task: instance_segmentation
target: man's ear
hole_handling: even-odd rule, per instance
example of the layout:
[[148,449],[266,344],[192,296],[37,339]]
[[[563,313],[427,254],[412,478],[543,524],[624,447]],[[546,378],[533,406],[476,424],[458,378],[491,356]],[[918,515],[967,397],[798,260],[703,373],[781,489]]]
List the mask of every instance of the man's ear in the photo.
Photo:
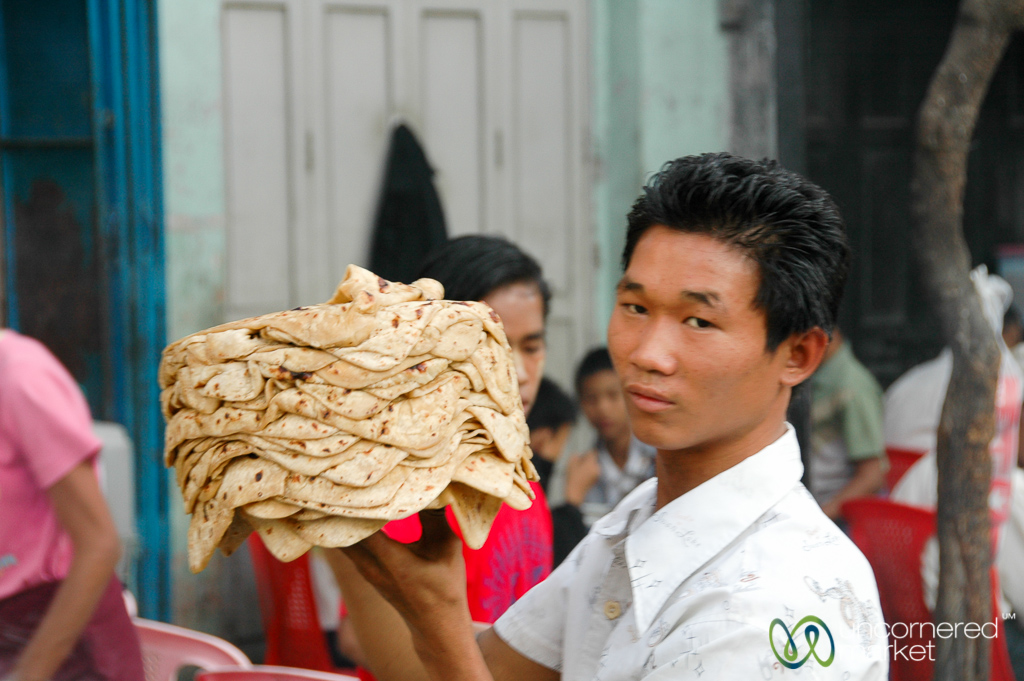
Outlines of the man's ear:
[[788,355],[780,379],[783,384],[790,387],[794,387],[807,379],[817,370],[823,359],[829,344],[829,338],[827,333],[819,327],[815,327],[805,332],[792,335],[784,344]]

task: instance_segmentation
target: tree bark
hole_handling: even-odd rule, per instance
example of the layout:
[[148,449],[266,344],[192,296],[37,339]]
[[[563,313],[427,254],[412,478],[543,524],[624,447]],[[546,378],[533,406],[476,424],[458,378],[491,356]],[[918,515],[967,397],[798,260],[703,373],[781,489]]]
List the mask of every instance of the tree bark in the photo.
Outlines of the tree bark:
[[[911,185],[911,210],[915,247],[925,284],[940,317],[944,339],[953,351],[953,368],[939,427],[937,446],[938,484],[938,530],[941,568],[935,622],[986,622],[992,618],[990,526],[987,501],[992,470],[988,447],[995,430],[995,396],[1000,360],[996,337],[985,318],[979,297],[969,279],[970,255],[962,232],[963,201],[969,146],[983,99],[1013,30],[1024,25],[1024,0],[962,0],[947,50],[934,75],[918,115],[917,141]],[[988,681],[990,640],[960,637],[936,639],[935,679],[945,681]]]

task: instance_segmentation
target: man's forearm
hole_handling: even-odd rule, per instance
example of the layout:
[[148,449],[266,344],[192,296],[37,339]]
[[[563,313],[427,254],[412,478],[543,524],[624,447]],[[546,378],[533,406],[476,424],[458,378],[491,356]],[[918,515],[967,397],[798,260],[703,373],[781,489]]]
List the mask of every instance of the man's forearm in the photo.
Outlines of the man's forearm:
[[426,626],[413,632],[395,608],[389,603],[361,576],[353,563],[341,551],[327,551],[328,561],[338,581],[356,636],[366,658],[371,672],[381,681],[491,681],[491,676],[475,639],[477,626],[467,618],[437,618],[439,626]]
[[326,550],[324,554],[336,578],[359,645],[367,661],[367,666],[379,681],[428,681],[429,677],[414,648],[409,630],[401,615],[359,573],[355,566],[340,550]]
[[416,631],[412,633],[413,645],[428,674],[430,681],[493,681],[493,677],[476,641],[476,631],[472,622],[467,628],[463,620],[441,629],[435,628],[427,632]]

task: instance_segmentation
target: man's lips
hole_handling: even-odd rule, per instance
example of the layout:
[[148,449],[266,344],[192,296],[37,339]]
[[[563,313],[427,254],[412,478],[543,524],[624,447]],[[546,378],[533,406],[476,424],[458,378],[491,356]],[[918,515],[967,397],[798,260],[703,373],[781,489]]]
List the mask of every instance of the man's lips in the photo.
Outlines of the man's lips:
[[637,408],[643,411],[650,412],[654,412],[663,411],[672,407],[674,403],[665,394],[646,386],[638,385],[630,385],[626,387],[626,392],[630,399]]

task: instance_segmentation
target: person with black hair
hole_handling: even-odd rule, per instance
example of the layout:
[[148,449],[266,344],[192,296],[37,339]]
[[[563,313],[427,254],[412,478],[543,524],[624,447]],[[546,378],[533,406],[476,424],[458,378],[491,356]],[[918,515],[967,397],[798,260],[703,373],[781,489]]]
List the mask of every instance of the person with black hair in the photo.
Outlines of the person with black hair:
[[[540,477],[540,483],[546,493],[550,494],[555,465],[561,456],[577,417],[577,406],[571,397],[567,394],[551,379],[546,377],[542,380],[536,402],[527,419],[527,424],[530,430],[530,446],[534,453],[534,465]],[[578,498],[569,499],[551,509],[553,532],[553,565],[557,567],[586,535],[588,528],[580,508],[583,495]],[[571,463],[570,477],[588,476],[588,480],[583,483],[589,489],[598,473],[579,472]]]
[[654,476],[655,448],[642,442],[634,436],[631,429],[623,390],[606,347],[597,347],[587,353],[578,366],[575,378],[576,389],[584,415],[598,434],[594,448],[573,458],[566,476],[566,500],[582,509],[587,526],[608,512],[640,483]]
[[[545,324],[551,294],[540,267],[534,259],[509,241],[495,236],[469,235],[450,240],[427,255],[415,278],[434,278],[443,285],[445,298],[451,300],[479,300],[488,304],[500,318],[513,355],[523,407],[527,415],[531,413],[541,386],[546,355]],[[463,546],[462,558],[465,568],[459,579],[473,621],[491,624],[530,588],[545,578],[552,569],[554,540],[551,514],[543,488],[536,482],[530,483],[535,495],[533,506],[522,512],[503,505],[492,525],[487,541],[478,551]],[[347,642],[342,652],[354,659],[363,661],[366,636],[356,630],[359,647],[351,646],[349,617],[359,617],[359,593],[346,585],[345,565],[338,562],[339,552],[328,552],[345,601],[344,621],[339,630],[339,639]],[[383,531],[389,538],[405,543],[419,541],[422,531],[419,517],[413,516],[387,524]],[[401,622],[391,626],[383,619],[376,625],[390,636],[399,636]],[[373,670],[381,681],[403,678],[375,665]],[[446,521],[457,532],[457,524],[449,507]]]
[[555,463],[560,459],[577,418],[577,405],[569,395],[553,380],[545,376],[541,382],[535,403],[527,418],[527,423],[530,433],[530,445],[534,455],[533,462],[540,478],[540,484],[550,496],[550,483],[554,470]]
[[657,450],[657,478],[643,483],[597,524],[565,563],[517,602],[492,627],[475,635],[457,579],[461,571],[459,543],[436,514],[424,514],[424,540],[410,549],[376,535],[342,551],[405,620],[412,635],[410,648],[389,646],[388,658],[402,661],[406,679],[487,680],[667,679],[700,678],[747,681],[799,669],[809,678],[841,678],[855,681],[887,679],[888,651],[877,588],[869,562],[821,510],[801,483],[800,445],[785,417],[793,388],[809,378],[820,363],[834,327],[850,254],[843,222],[831,198],[816,185],[770,161],[755,162],[723,153],[676,158],[650,180],[629,215],[622,275],[608,332],[609,351],[624,388],[633,432]]
[[512,243],[500,237],[477,235],[467,235],[450,240],[427,256],[417,276],[435,279],[444,286],[446,298],[450,300],[478,300],[488,303],[501,317],[515,359],[524,411],[529,414],[540,386],[546,353],[544,324],[550,307],[551,292],[538,263]]

